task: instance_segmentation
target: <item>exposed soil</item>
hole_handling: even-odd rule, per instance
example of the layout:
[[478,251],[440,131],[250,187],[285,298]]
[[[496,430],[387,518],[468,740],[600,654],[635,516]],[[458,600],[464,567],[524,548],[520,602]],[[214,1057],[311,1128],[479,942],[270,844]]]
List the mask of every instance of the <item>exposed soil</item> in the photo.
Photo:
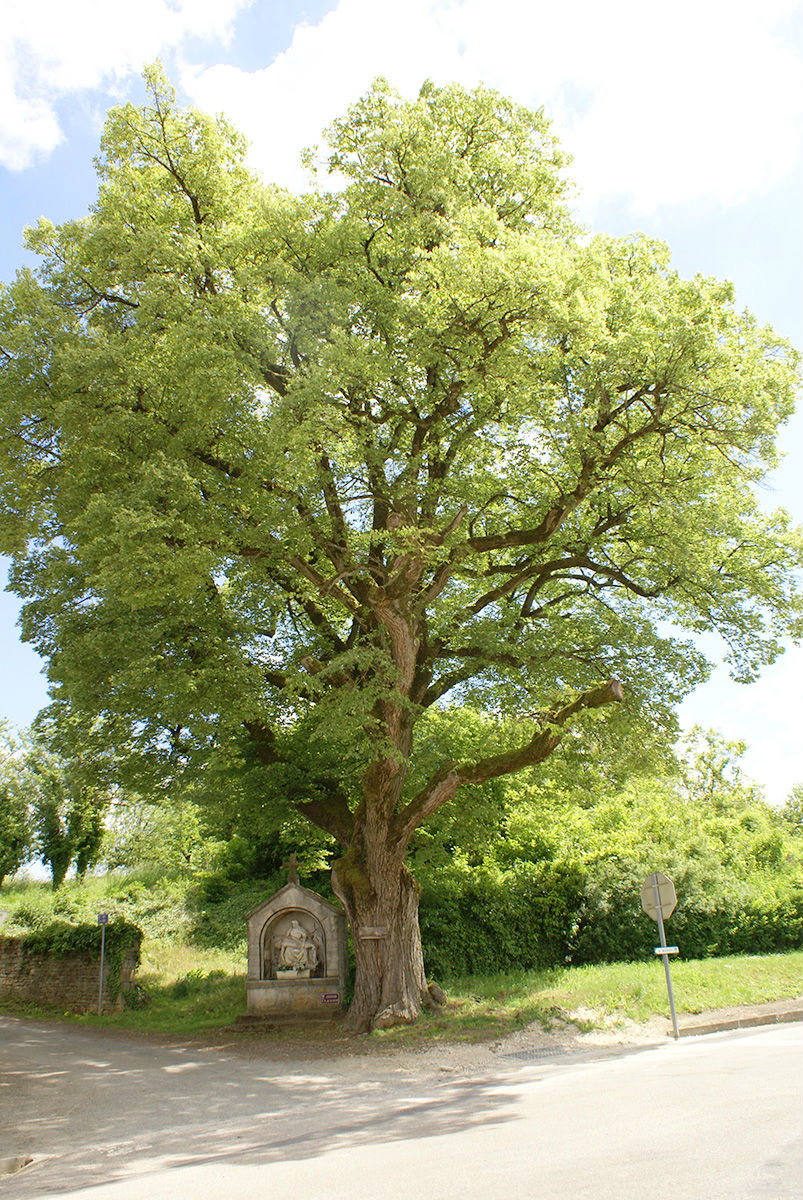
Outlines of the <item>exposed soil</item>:
[[[515,1032],[474,1041],[422,1041],[419,1045],[373,1036],[348,1036],[336,1027],[305,1033],[290,1027],[222,1031],[212,1039],[197,1039],[249,1057],[287,1065],[300,1062],[316,1062],[322,1070],[325,1063],[337,1063],[338,1071],[348,1073],[381,1064],[389,1070],[425,1074],[454,1072],[462,1075],[486,1072],[517,1061],[535,1061],[554,1057],[661,1044],[674,1036],[669,1017],[655,1016],[645,1023],[607,1018],[591,1009],[582,1008],[567,1014],[567,1020],[555,1019],[547,1031],[538,1021]],[[734,1024],[759,1024],[801,1013],[801,999],[684,1015],[679,1022],[682,1036],[685,1029],[703,1032]],[[595,1027],[583,1032],[583,1027],[593,1023]]]

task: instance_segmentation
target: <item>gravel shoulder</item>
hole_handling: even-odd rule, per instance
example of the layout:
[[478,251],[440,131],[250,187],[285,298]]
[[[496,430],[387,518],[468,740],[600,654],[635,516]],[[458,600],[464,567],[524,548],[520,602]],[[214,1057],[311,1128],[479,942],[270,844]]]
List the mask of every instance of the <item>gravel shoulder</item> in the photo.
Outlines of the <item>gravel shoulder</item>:
[[[438,1072],[453,1072],[463,1075],[476,1075],[497,1069],[504,1063],[579,1055],[586,1056],[659,1045],[673,1037],[670,1017],[654,1016],[646,1023],[603,1018],[591,1009],[579,1009],[567,1015],[569,1020],[555,1020],[549,1030],[536,1023],[495,1039],[450,1041],[445,1039],[416,1046],[334,1032],[332,1038],[312,1040],[285,1028],[278,1037],[275,1030],[222,1031],[216,1038],[194,1040],[248,1057],[286,1066],[299,1063],[316,1063],[318,1068],[349,1073],[369,1068],[429,1075]],[[759,1025],[799,1019],[803,1016],[803,997],[685,1015],[679,1019],[680,1033],[698,1034],[739,1026]],[[596,1027],[583,1032],[582,1025],[593,1022]]]

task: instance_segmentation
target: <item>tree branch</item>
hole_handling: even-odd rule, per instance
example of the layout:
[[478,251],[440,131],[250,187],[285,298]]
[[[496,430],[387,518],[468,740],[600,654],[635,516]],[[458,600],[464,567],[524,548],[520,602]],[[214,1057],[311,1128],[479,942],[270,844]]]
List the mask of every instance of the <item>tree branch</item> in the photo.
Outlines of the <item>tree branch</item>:
[[453,798],[459,787],[464,783],[479,784],[500,776],[512,773],[542,761],[554,750],[561,740],[563,726],[580,711],[623,701],[624,689],[618,680],[613,679],[604,684],[584,691],[567,704],[548,711],[538,720],[535,734],[524,746],[483,759],[476,763],[445,764],[396,817],[393,824],[392,839],[395,845],[406,845],[416,828],[444,803]]
[[348,849],[352,841],[354,832],[354,818],[344,797],[337,794],[328,796],[326,800],[316,800],[304,802],[291,802],[291,807],[308,820],[336,838],[343,847]]

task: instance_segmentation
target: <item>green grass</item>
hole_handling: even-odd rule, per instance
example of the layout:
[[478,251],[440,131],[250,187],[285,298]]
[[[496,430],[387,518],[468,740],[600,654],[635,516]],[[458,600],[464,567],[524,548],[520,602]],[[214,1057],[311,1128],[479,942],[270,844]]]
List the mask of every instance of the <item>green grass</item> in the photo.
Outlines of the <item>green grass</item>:
[[[676,1005],[680,1013],[694,1014],[706,1010],[797,997],[803,989],[803,951],[783,954],[756,956],[736,956],[685,961],[673,958],[671,968]],[[569,1010],[584,1005],[610,1016],[619,1014],[635,1021],[644,1021],[654,1014],[669,1014],[664,971],[658,961],[571,968],[545,993],[551,1001]]]
[[[536,1021],[548,1030],[556,1021],[573,1022],[580,1030],[628,1021],[644,1022],[655,1014],[669,1016],[663,969],[658,962],[611,964],[457,979],[447,986],[448,1006],[436,1013],[425,1013],[416,1026],[375,1032],[370,1038],[379,1046],[422,1046],[439,1042],[494,1039]],[[29,1005],[3,1003],[2,1011],[30,1017],[54,1018],[142,1033],[178,1036],[214,1035],[229,1030],[246,1007],[244,964],[226,953],[150,942],[138,978],[148,992],[145,1005],[110,1014],[66,1014]],[[672,976],[679,1015],[799,996],[803,974],[803,951],[780,955],[734,957],[672,963]],[[318,1045],[341,1040],[338,1024],[303,1031],[281,1031],[270,1036],[300,1038]]]
[[37,1020],[61,1020],[75,1024],[115,1029],[143,1034],[188,1037],[202,1035],[230,1027],[240,1013],[245,1012],[245,976],[226,975],[221,978],[213,971],[210,976],[198,971],[171,985],[152,986],[147,992],[147,1001],[143,1006],[100,1015],[94,1012],[80,1014],[65,1012],[53,1008],[12,1001],[0,1002],[0,1012]]
[[137,980],[147,988],[169,985],[192,972],[222,971],[233,976],[245,975],[246,969],[245,949],[241,954],[222,949],[200,947],[182,942],[177,943],[165,940],[145,937],[142,945],[140,965],[137,974]]
[[[607,964],[454,979],[447,988],[449,1003],[444,1011],[425,1015],[416,1027],[374,1032],[371,1037],[395,1044],[496,1038],[537,1021],[547,1030],[559,1021],[572,1023],[580,1030],[632,1022],[643,1023],[655,1015],[670,1016],[664,972],[659,962]],[[725,957],[686,962],[674,960],[671,969],[677,1011],[680,1015],[798,997],[803,989],[803,951],[777,955]]]

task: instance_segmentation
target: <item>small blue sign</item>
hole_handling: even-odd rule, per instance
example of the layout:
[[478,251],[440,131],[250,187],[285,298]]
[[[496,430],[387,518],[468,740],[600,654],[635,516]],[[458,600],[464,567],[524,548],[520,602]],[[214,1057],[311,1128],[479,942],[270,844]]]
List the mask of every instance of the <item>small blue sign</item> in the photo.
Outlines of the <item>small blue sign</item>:
[[109,921],[109,917],[108,913],[99,913],[97,917],[97,923],[100,925],[106,925]]

